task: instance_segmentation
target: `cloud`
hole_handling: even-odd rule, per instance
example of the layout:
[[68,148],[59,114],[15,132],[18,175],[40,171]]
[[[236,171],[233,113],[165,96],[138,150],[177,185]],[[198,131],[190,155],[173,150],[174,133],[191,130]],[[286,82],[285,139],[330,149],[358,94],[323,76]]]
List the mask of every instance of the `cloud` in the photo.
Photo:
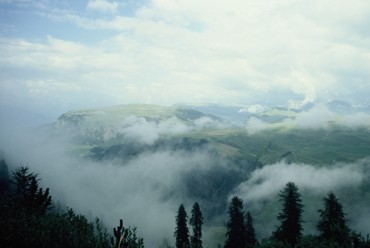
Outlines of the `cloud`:
[[270,127],[271,126],[267,123],[255,117],[251,117],[248,121],[246,127],[248,131],[248,133],[252,134],[266,129]]
[[[69,25],[87,35],[61,35],[48,31],[49,38],[45,42],[43,36],[31,41],[21,38],[16,39],[4,38],[1,44],[2,59],[0,63],[21,72],[6,76],[8,80],[22,80],[18,74],[26,75],[34,80],[52,79],[59,82],[71,82],[70,78],[81,87],[92,89],[102,99],[113,104],[137,102],[139,98],[146,103],[169,104],[181,102],[247,103],[278,100],[278,104],[298,107],[317,100],[348,98],[355,103],[369,104],[365,93],[370,90],[368,85],[370,60],[368,42],[369,33],[365,27],[369,18],[369,3],[359,0],[350,3],[342,2],[338,4],[332,0],[320,1],[286,1],[278,2],[270,0],[262,2],[248,1],[242,3],[233,0],[227,3],[220,1],[207,2],[175,0],[141,2],[130,7],[129,14],[119,8],[118,1],[89,1],[88,8],[108,12],[114,12],[114,16],[94,16],[76,11],[63,11],[53,12],[52,25]],[[81,96],[67,100],[76,105],[84,102],[85,91],[79,91],[76,95]],[[96,37],[93,42],[87,40],[90,35]]]
[[149,121],[142,117],[130,116],[123,121],[120,125],[119,133],[124,135],[125,138],[128,138],[137,142],[150,145],[154,143],[161,135],[166,134],[179,134],[184,133],[190,130],[190,127],[183,124],[178,121],[175,117],[158,123]]
[[295,113],[292,113],[279,123],[275,123],[271,124],[260,119],[256,117],[249,118],[246,124],[246,128],[248,132],[253,133],[261,131],[270,128],[284,128],[288,127],[291,128],[312,129],[329,128],[335,125],[352,128],[363,127],[370,128],[370,114],[366,112],[362,112],[361,110],[354,110],[353,112],[343,113],[336,112],[331,110],[324,104],[316,104],[315,106],[307,110]]
[[311,165],[301,164],[286,164],[285,162],[265,166],[252,172],[248,180],[240,184],[236,193],[248,202],[257,202],[272,198],[274,196],[283,188],[286,183],[291,181],[297,184],[301,190],[305,190],[319,194],[325,194],[326,192],[338,190],[342,187],[357,186],[361,184],[366,177],[365,168],[363,164],[345,164],[318,168]]
[[[21,132],[13,127],[8,130],[1,132],[0,147],[11,165],[16,166],[22,163],[30,166],[32,170],[38,173],[42,179],[40,182],[43,187],[48,187],[55,200],[68,205],[80,213],[93,215],[101,218],[111,231],[112,225],[116,225],[119,218],[124,219],[124,224],[138,227],[139,235],[143,236],[148,247],[158,247],[165,237],[173,244],[173,233],[175,226],[175,214],[180,203],[184,203],[188,211],[194,201],[200,201],[205,216],[213,218],[206,218],[207,225],[212,226],[215,222],[219,226],[223,225],[227,210],[228,197],[232,194],[242,197],[248,210],[257,213],[256,220],[258,234],[262,237],[267,237],[274,226],[273,216],[267,220],[261,220],[261,212],[266,211],[263,207],[275,200],[279,191],[288,181],[294,181],[302,191],[310,196],[321,197],[328,191],[336,192],[350,188],[357,189],[368,182],[369,172],[368,168],[369,160],[365,159],[352,164],[338,164],[319,167],[303,164],[289,164],[282,162],[262,167],[248,173],[235,168],[220,156],[204,147],[204,149],[186,149],[165,147],[155,151],[150,149],[127,160],[114,160],[94,161],[72,157],[65,153],[66,148],[70,148],[70,144],[66,144],[49,137],[45,137],[39,132],[34,135],[28,131]],[[178,124],[175,118],[161,124],[138,117],[130,117],[122,122],[122,133],[128,137],[138,140],[143,144],[150,145],[164,132],[181,133],[189,128]],[[368,203],[367,198],[363,198],[359,193],[354,209],[366,210]],[[357,227],[360,232],[369,226],[357,220],[357,215],[350,215],[355,216],[351,226]],[[208,127],[210,119],[205,118],[197,120],[199,125],[194,124],[193,128]],[[360,217],[367,218],[368,214],[364,211],[358,211]],[[205,233],[213,234],[213,230],[207,229]],[[273,214],[277,207],[268,213]]]
[[119,6],[118,2],[113,1],[113,2],[106,0],[89,0],[87,5],[87,9],[95,10],[103,12],[109,12],[113,13],[116,12]]
[[331,121],[332,122],[336,122],[339,116],[336,114],[330,111],[326,106],[322,105],[318,105],[308,111],[305,111],[298,114],[292,122],[301,128],[314,128],[312,129],[321,128],[325,128],[329,127]]
[[[219,159],[203,150],[192,151],[164,149],[156,152],[147,152],[138,156],[123,164],[112,161],[96,162],[89,160],[83,160],[69,156],[64,151],[68,145],[40,134],[34,135],[27,130],[22,132],[14,128],[7,133],[1,133],[0,151],[5,153],[7,162],[13,167],[22,164],[30,166],[31,170],[39,174],[41,179],[40,183],[42,187],[49,187],[54,200],[73,208],[76,212],[99,217],[104,222],[110,233],[113,227],[121,217],[126,226],[136,226],[140,236],[144,236],[146,247],[158,247],[166,237],[172,245],[175,226],[175,215],[179,204],[184,203],[189,210],[194,201],[188,191],[192,186],[192,175],[207,175],[207,171],[213,168],[218,168],[223,176],[223,165]],[[147,124],[140,124],[140,120],[134,120],[136,127],[146,133]],[[207,181],[204,177],[200,177],[202,186]]]
[[370,218],[368,212],[364,211],[367,207],[367,200],[363,200],[365,195],[367,194],[366,190],[362,193],[353,195],[353,192],[358,192],[357,188],[366,188],[370,174],[368,169],[369,159],[364,159],[350,164],[336,164],[320,167],[304,164],[288,164],[283,161],[275,164],[265,166],[252,172],[249,177],[243,182],[230,194],[230,198],[234,195],[241,197],[246,205],[247,210],[252,212],[255,217],[255,226],[257,234],[261,238],[269,237],[278,224],[276,217],[280,211],[279,193],[288,182],[294,182],[298,187],[302,197],[304,206],[303,219],[304,233],[309,234],[309,233],[316,234],[316,225],[320,219],[316,211],[322,208],[322,199],[329,192],[333,192],[338,196],[347,216],[349,226],[360,232],[367,232],[368,224],[361,220]]

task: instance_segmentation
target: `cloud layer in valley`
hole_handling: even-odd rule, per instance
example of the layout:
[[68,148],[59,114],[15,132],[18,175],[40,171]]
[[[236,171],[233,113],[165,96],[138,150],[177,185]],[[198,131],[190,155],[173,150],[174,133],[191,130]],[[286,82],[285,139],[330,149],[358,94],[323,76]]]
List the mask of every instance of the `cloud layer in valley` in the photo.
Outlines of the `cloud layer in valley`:
[[[97,161],[72,157],[65,153],[66,145],[42,136],[39,131],[37,135],[16,130],[1,134],[0,149],[10,165],[16,166],[22,163],[30,166],[33,171],[40,174],[42,186],[49,187],[54,199],[73,208],[78,212],[99,217],[110,227],[117,224],[119,217],[123,219],[126,225],[137,226],[140,235],[144,236],[146,247],[156,247],[166,238],[172,245],[176,211],[180,203],[184,203],[190,215],[190,208],[194,201],[199,201],[204,211],[213,211],[213,213],[205,213],[207,225],[223,226],[227,213],[227,205],[231,195],[239,195],[244,201],[246,210],[251,211],[255,217],[256,228],[260,238],[266,238],[275,227],[277,212],[279,208],[277,201],[279,192],[288,181],[294,181],[300,189],[304,197],[322,198],[329,191],[340,192],[339,197],[344,196],[346,192],[361,187],[368,189],[369,161],[365,159],[351,164],[338,164],[322,167],[316,167],[304,164],[289,164],[282,162],[262,167],[248,173],[239,169],[237,165],[231,165],[222,157],[207,149],[172,149],[168,147],[157,150],[149,150],[122,162],[108,159]],[[355,199],[350,207],[348,197],[344,205],[351,220],[350,225],[365,234],[369,225],[361,221],[370,217],[366,211],[368,203],[366,190],[357,195],[351,194]],[[148,141],[138,135],[148,133],[158,134],[162,127],[136,117],[130,117],[126,123],[126,134],[148,146],[158,136],[148,135]],[[317,208],[322,206],[308,202],[304,213],[314,213],[317,219]],[[312,232],[316,218],[306,219],[306,232]],[[182,131],[183,126],[173,124],[171,128]],[[213,240],[212,236],[205,235],[204,240],[209,243]],[[245,164],[244,170],[252,170],[252,165]],[[200,126],[205,124],[210,120],[202,120]],[[263,218],[267,210],[270,216]],[[213,234],[205,228],[205,233]],[[358,215],[354,215],[355,210]]]
[[[363,200],[368,191],[368,182],[370,175],[369,167],[370,159],[364,159],[350,164],[341,163],[320,167],[304,164],[289,164],[283,161],[275,164],[265,166],[252,172],[249,178],[240,184],[232,194],[240,196],[244,200],[247,210],[256,215],[256,227],[257,231],[261,237],[268,237],[275,228],[278,223],[276,217],[280,209],[275,206],[280,206],[281,202],[278,202],[280,192],[288,182],[294,182],[298,187],[303,200],[304,210],[303,216],[305,233],[316,233],[316,225],[318,221],[317,209],[322,209],[323,205],[319,200],[326,196],[328,192],[332,192],[339,196],[351,228],[363,233],[367,233],[369,225],[361,220],[370,218],[369,213],[362,210],[367,208],[367,200]],[[355,189],[362,188],[363,193]],[[262,209],[267,209],[268,213]],[[359,193],[354,195],[353,192]]]
[[[43,136],[38,132],[36,137],[28,132],[21,132],[13,133],[1,139],[0,150],[12,169],[22,164],[29,166],[31,170],[39,174],[41,187],[49,187],[54,200],[55,201],[73,208],[77,212],[92,217],[97,216],[108,226],[110,234],[113,226],[118,224],[119,218],[123,219],[126,226],[136,226],[140,236],[144,237],[146,247],[158,247],[166,240],[173,246],[173,233],[175,229],[175,217],[178,206],[184,202],[189,215],[193,201],[206,202],[208,201],[194,196],[194,192],[211,191],[206,184],[208,179],[197,177],[209,175],[215,172],[221,177],[227,174],[229,170],[221,159],[203,149],[196,149],[189,151],[181,149],[173,150],[169,148],[154,152],[146,152],[122,163],[113,160],[95,161],[73,157],[65,153],[68,144],[62,144],[58,141]],[[144,132],[147,127],[135,121],[135,128]],[[192,183],[194,178],[198,178],[197,185],[202,187],[198,189]],[[202,205],[204,211],[206,206]],[[208,209],[214,207],[209,205]],[[203,238],[207,240],[207,235]]]

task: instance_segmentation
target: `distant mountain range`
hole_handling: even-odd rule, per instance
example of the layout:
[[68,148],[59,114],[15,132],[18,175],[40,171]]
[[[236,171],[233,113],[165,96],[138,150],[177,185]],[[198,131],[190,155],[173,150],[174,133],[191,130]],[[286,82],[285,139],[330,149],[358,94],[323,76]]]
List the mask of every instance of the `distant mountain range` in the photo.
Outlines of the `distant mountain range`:
[[298,113],[299,113],[313,109],[315,106],[322,105],[326,107],[331,111],[338,114],[345,114],[358,113],[360,112],[370,114],[370,106],[354,106],[347,102],[339,100],[335,100],[333,101],[329,101],[325,103],[312,103],[304,105],[301,109],[294,109],[282,106],[266,106],[259,104],[254,104],[243,106],[233,106],[210,104],[211,105],[189,106],[189,107],[204,113],[211,114],[219,117],[231,122],[238,124],[245,124],[249,118],[254,117],[258,118],[266,122],[272,123],[281,121],[286,118],[290,118],[294,117]]

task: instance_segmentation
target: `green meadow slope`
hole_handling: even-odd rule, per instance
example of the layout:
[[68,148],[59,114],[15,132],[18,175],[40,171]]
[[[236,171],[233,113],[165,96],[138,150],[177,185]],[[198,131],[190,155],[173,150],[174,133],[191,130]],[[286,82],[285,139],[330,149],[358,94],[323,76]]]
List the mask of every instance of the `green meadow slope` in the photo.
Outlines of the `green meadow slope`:
[[302,163],[319,165],[330,164],[337,162],[352,162],[356,160],[370,156],[370,131],[365,128],[355,128],[333,127],[329,129],[268,129],[250,135],[246,130],[238,129],[222,130],[194,133],[191,137],[203,138],[208,140],[223,154],[247,159],[249,161],[255,161],[261,164],[271,164],[284,159],[288,162]]
[[[194,141],[190,144],[196,146],[205,142],[213,149],[222,155],[233,160],[241,160],[260,165],[275,163],[283,159],[289,162],[303,163],[317,165],[332,164],[336,162],[352,162],[370,156],[370,128],[348,128],[333,124],[329,128],[315,129],[304,129],[278,125],[274,128],[269,128],[252,133],[248,133],[248,129],[233,125],[213,115],[208,115],[190,108],[176,106],[168,107],[153,105],[138,104],[136,105],[125,105],[67,112],[59,117],[57,122],[52,125],[51,130],[60,135],[67,133],[72,137],[71,144],[67,149],[72,153],[82,157],[91,155],[100,156],[94,151],[106,150],[113,146],[128,142],[127,137],[120,132],[122,127],[135,126],[137,122],[126,123],[129,118],[139,118],[146,126],[138,127],[145,129],[151,128],[153,132],[158,132],[158,140],[150,145],[143,145],[135,144],[138,150],[137,154],[149,150],[156,150],[156,146],[162,146],[165,142],[167,149],[173,144],[178,144],[184,139]],[[292,117],[292,112],[272,110],[264,113],[260,118],[279,116]],[[206,119],[217,124],[199,127],[197,126],[198,120]],[[175,128],[180,125],[186,131],[166,133],[168,129]],[[163,127],[160,131],[156,131],[159,127]]]

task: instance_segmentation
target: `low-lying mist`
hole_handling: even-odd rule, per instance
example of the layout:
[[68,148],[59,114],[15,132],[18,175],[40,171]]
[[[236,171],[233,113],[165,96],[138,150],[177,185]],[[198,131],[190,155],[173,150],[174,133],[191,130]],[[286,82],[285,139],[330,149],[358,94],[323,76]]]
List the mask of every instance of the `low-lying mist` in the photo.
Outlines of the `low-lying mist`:
[[260,237],[266,237],[271,235],[271,231],[278,224],[275,217],[281,209],[281,203],[278,203],[278,194],[287,182],[294,182],[299,188],[305,206],[303,217],[304,221],[305,233],[316,233],[316,225],[318,221],[318,215],[317,210],[323,208],[321,199],[326,196],[328,192],[332,192],[338,195],[346,213],[351,227],[364,234],[368,233],[370,229],[370,224],[363,219],[369,220],[370,214],[366,209],[368,208],[370,188],[369,180],[370,178],[370,159],[369,158],[350,163],[338,163],[320,167],[304,164],[287,163],[284,161],[270,165],[266,165],[259,169],[254,170],[250,175],[249,178],[237,186],[233,194],[240,196],[244,201],[248,210],[256,215],[256,230]]
[[204,148],[190,150],[178,149],[161,149],[160,151],[146,152],[124,162],[116,159],[99,161],[74,157],[65,152],[67,144],[47,138],[24,132],[15,134],[6,141],[2,139],[0,149],[4,152],[5,158],[12,169],[20,165],[27,165],[41,177],[41,186],[50,188],[54,201],[73,208],[77,211],[91,217],[98,216],[110,228],[117,224],[119,219],[123,219],[125,225],[138,227],[139,235],[143,235],[147,247],[157,247],[166,240],[173,245],[173,235],[175,228],[175,217],[178,206],[182,203],[186,206],[190,216],[190,208],[195,200],[201,204],[209,221],[217,221],[218,216],[224,209],[227,203],[226,197],[220,201],[220,191],[225,196],[236,184],[230,179],[237,177],[221,157]]
[[[350,164],[338,163],[320,167],[306,164],[290,164],[283,161],[275,164],[265,165],[259,168],[252,164],[233,165],[231,160],[211,149],[207,143],[193,149],[173,148],[164,145],[162,149],[149,149],[129,159],[108,159],[96,160],[76,157],[65,152],[70,144],[62,142],[47,135],[43,136],[40,132],[13,130],[13,132],[2,133],[0,148],[12,170],[23,163],[40,175],[42,187],[49,187],[54,200],[90,217],[99,217],[109,229],[118,224],[118,220],[122,218],[126,226],[136,226],[140,235],[144,237],[146,247],[157,247],[168,241],[170,245],[174,244],[175,217],[179,204],[184,203],[189,216],[191,206],[195,201],[199,201],[205,217],[204,238],[205,245],[215,238],[222,243],[223,235],[211,233],[209,226],[224,226],[227,218],[227,210],[230,198],[236,194],[243,199],[246,211],[250,211],[255,219],[255,225],[258,237],[263,238],[269,237],[277,224],[276,216],[280,209],[278,198],[279,192],[287,182],[292,181],[296,183],[303,197],[305,228],[304,233],[315,233],[315,224],[318,218],[317,210],[322,207],[321,198],[331,191],[338,195],[342,202],[351,227],[365,234],[370,231],[368,208],[370,188],[369,182],[370,170],[370,159],[364,159]],[[153,145],[159,138],[165,127],[159,126],[154,127],[143,119],[131,119],[122,132],[129,141],[135,140],[142,145]],[[183,126],[171,128],[174,133],[187,131]],[[151,133],[156,135],[147,137],[143,133]]]
[[369,128],[370,118],[370,114],[366,112],[351,112],[339,113],[329,109],[328,107],[322,104],[319,104],[305,111],[299,112],[292,114],[284,119],[280,122],[271,124],[262,120],[258,118],[254,117],[249,118],[246,124],[246,128],[249,133],[253,133],[265,130],[265,129],[273,127],[290,127],[304,129],[327,129],[335,125],[339,126],[352,128],[365,127]]

